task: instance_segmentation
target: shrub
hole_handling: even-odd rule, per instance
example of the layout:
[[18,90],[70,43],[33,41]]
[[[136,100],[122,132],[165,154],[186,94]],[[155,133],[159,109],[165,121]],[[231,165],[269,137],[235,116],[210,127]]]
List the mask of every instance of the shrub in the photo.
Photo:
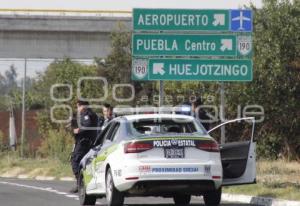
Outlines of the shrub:
[[4,135],[2,131],[0,129],[0,151],[3,151],[5,147],[4,144]]
[[44,137],[41,145],[38,149],[38,155],[45,158],[46,157],[50,157],[55,159],[59,159],[61,161],[65,163],[69,161],[70,154],[72,150],[73,144],[73,138],[71,134],[63,129],[64,128],[61,128],[57,129],[51,129],[46,133]]
[[268,134],[263,137],[258,139],[257,148],[257,153],[258,157],[262,157],[266,159],[274,160],[280,157],[282,146],[283,148],[281,141],[280,141],[281,139],[282,138],[275,134]]

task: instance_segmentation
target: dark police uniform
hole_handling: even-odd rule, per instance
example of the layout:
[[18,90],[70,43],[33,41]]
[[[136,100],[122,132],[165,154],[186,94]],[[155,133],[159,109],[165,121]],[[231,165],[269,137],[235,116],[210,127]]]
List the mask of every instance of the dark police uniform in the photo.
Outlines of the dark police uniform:
[[[97,133],[98,132],[94,129],[97,127],[98,117],[91,109],[87,108],[80,113],[80,126],[79,133],[75,135],[75,145],[71,158],[72,169],[75,176],[78,181],[78,179],[80,171],[80,169],[79,165],[81,160],[88,151],[90,150],[91,146],[95,140]],[[94,128],[89,128],[89,127],[93,127]]]
[[[205,112],[202,108],[198,110],[198,115],[196,114],[193,116],[196,118],[200,121],[204,128],[208,131],[210,128],[210,123],[209,123],[206,121],[210,120],[209,116],[207,115],[206,110]],[[200,120],[205,120],[206,122],[204,122]]]

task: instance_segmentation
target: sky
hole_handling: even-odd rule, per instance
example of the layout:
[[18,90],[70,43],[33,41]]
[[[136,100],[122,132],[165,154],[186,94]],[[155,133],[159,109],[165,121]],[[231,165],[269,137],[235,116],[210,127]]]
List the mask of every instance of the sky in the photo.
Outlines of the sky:
[[[234,9],[243,7],[245,5],[249,5],[251,1],[258,8],[262,7],[262,0],[8,0],[0,0],[0,9],[41,9],[48,10],[46,9],[57,10],[96,10],[119,11],[130,11],[134,8],[178,8],[201,9]],[[52,60],[40,60],[37,59],[33,60],[28,60],[27,69],[27,75],[31,77],[35,77],[37,72],[41,72],[45,70],[47,66]],[[18,78],[22,78],[24,69],[24,60],[20,59],[19,60],[13,59],[9,60],[5,59],[0,59],[0,73],[4,73],[12,64],[17,68]]]
[[65,9],[88,10],[121,10],[130,11],[134,8],[191,8],[195,9],[199,8],[207,8],[211,9],[216,8],[222,9],[221,8],[227,9],[234,8],[238,8],[244,5],[249,5],[249,1],[253,2],[256,7],[262,7],[262,0],[8,0],[0,0],[1,8],[20,8],[41,9]]

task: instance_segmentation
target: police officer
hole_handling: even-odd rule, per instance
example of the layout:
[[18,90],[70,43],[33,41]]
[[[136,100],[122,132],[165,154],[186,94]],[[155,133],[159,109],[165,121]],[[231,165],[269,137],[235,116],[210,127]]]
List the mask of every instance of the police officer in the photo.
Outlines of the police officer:
[[199,120],[207,131],[210,129],[210,125],[208,121],[210,120],[210,119],[207,113],[204,109],[199,106],[201,106],[203,105],[202,100],[201,98],[197,98],[196,100],[192,101],[192,111],[195,118],[199,119]]
[[73,188],[69,191],[76,194],[78,191],[78,182],[80,173],[80,169],[79,165],[81,160],[84,156],[89,150],[96,137],[96,130],[98,117],[89,107],[88,109],[89,103],[85,101],[78,100],[77,103],[77,110],[78,114],[77,116],[79,125],[78,128],[74,128],[73,131],[75,139],[75,146],[72,153],[71,160],[72,169],[77,181],[77,185]]
[[103,141],[101,134],[102,131],[113,118],[113,108],[110,104],[106,103],[103,106],[102,112],[102,116],[98,117],[97,132],[97,138],[95,143],[94,144],[94,145],[98,145],[102,143]]
[[105,103],[107,104],[104,104],[103,111],[103,121],[102,128],[104,128],[113,118],[113,107],[109,104]]

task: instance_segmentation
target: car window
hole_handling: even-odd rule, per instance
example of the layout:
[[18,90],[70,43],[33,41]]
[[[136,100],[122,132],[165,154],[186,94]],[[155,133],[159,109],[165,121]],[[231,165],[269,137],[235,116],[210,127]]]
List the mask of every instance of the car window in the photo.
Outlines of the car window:
[[119,126],[119,122],[113,122],[107,133],[105,134],[104,139],[107,140],[113,141],[115,135],[117,131]]
[[103,143],[106,136],[110,130],[111,126],[112,128],[113,122],[110,122],[104,129],[97,138],[97,139],[94,145],[97,146]]
[[112,129],[110,131],[108,136],[107,137],[108,140],[113,141],[115,140],[116,134],[120,126],[120,123],[116,122],[112,127]]
[[131,128],[134,134],[163,134],[174,133],[178,134],[187,133],[197,133],[206,134],[205,130],[196,123],[195,121],[187,119],[162,119],[158,122],[157,119],[141,119],[143,120],[135,121],[131,122]]

